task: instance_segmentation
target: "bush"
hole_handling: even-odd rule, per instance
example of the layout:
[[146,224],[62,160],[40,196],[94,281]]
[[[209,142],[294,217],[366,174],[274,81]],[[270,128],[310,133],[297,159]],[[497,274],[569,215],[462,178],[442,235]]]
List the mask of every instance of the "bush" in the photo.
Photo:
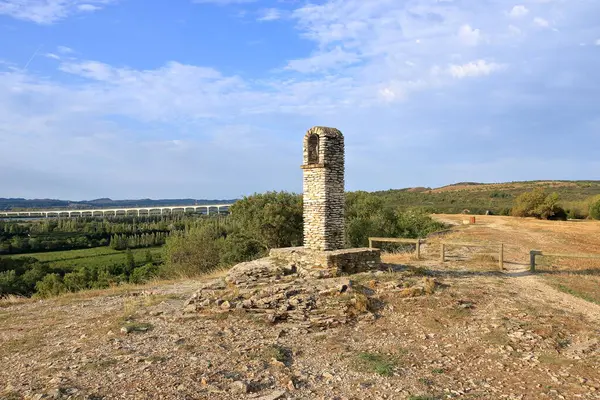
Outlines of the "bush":
[[153,279],[158,275],[159,271],[159,267],[151,263],[134,269],[130,277],[130,282],[136,284],[140,284],[145,283]]
[[303,219],[302,196],[285,192],[268,192],[264,194],[256,194],[242,199],[234,203],[231,208],[231,217],[238,226],[241,232],[259,242],[265,250],[276,248],[295,246],[301,245],[303,238]]
[[20,283],[15,271],[13,270],[6,271],[0,272],[0,296],[10,294],[20,294],[21,290]]
[[68,291],[75,292],[89,288],[89,277],[85,270],[80,271],[74,272],[66,274],[63,278],[63,282]]
[[356,192],[347,195],[346,204],[346,243],[348,247],[357,247],[368,246],[368,237],[391,237],[422,238],[433,232],[444,228],[443,224],[433,220],[423,209],[393,210],[387,207],[382,199],[366,192]]
[[235,232],[229,235],[228,235],[223,244],[221,259],[221,264],[228,266],[262,257],[268,253],[259,241],[244,233],[240,232]]
[[548,195],[541,189],[536,189],[532,191],[524,193],[516,199],[512,211],[512,215],[518,217],[534,217],[540,219],[557,219],[566,220],[567,215],[563,208],[559,206],[559,197],[557,193],[553,193]]
[[59,275],[54,273],[46,275],[41,281],[36,283],[36,296],[43,298],[47,298],[49,297],[56,296],[67,291],[67,289]]
[[178,232],[170,236],[167,240],[165,247],[165,266],[164,271],[168,277],[191,277],[212,271],[220,265],[220,259],[221,249],[223,245],[223,233],[217,228],[210,225],[193,227],[184,232]]
[[592,219],[596,220],[600,220],[600,198],[593,200],[590,205],[589,210],[589,215]]

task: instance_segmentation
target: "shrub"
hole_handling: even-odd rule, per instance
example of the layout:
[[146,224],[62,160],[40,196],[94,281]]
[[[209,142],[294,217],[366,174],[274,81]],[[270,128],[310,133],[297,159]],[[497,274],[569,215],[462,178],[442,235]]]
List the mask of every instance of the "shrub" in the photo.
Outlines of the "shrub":
[[444,225],[432,219],[423,209],[393,210],[385,206],[384,200],[366,192],[355,192],[347,195],[346,204],[346,243],[348,247],[359,247],[368,245],[368,237],[397,237],[416,238],[425,237],[432,232],[442,229]]
[[54,273],[46,275],[41,281],[36,283],[36,295],[42,298],[46,298],[58,295],[67,291],[67,289],[59,275]]
[[63,282],[67,290],[72,292],[76,292],[88,288],[89,280],[88,275],[84,269],[80,271],[74,272],[66,274],[63,278]]
[[589,209],[589,215],[592,219],[596,220],[600,220],[600,198],[598,198],[591,202]]
[[220,265],[220,256],[223,240],[222,238],[223,234],[218,228],[210,225],[193,227],[186,231],[173,234],[168,238],[165,247],[165,266],[164,271],[168,277],[174,277],[178,276],[191,277],[212,271]]
[[559,197],[557,193],[553,193],[548,195],[543,190],[539,188],[532,191],[524,193],[516,199],[512,212],[512,216],[523,217],[534,217],[540,219],[566,219],[567,216],[565,211],[559,205]]
[[0,272],[0,296],[4,295],[13,294],[19,294],[21,289],[19,280],[14,270]]
[[234,203],[231,208],[231,216],[234,222],[238,225],[241,232],[259,242],[264,249],[287,247],[301,245],[303,238],[303,219],[302,196],[285,192],[268,192],[264,194],[256,194],[242,199]]
[[130,277],[130,282],[136,284],[140,284],[145,283],[153,279],[158,275],[159,271],[159,267],[151,263],[134,269]]
[[266,250],[259,241],[244,233],[240,232],[235,232],[228,235],[223,244],[221,259],[221,264],[226,265],[224,266],[234,265],[238,263],[255,259],[267,254]]

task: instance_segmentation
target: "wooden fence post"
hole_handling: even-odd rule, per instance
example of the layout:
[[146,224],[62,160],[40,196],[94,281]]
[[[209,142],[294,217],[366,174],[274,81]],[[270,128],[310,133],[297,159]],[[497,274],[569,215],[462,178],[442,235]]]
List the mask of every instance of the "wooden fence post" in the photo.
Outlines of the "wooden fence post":
[[420,248],[421,240],[419,239],[417,239],[416,248],[416,254],[417,260],[420,260]]
[[500,246],[499,263],[499,267],[501,271],[505,268],[503,268],[504,264],[504,245],[502,242]]
[[535,272],[536,255],[541,254],[541,252],[535,250],[531,250],[530,253],[530,272]]
[[372,249],[372,240],[373,239],[369,238],[369,248]]
[[441,261],[442,263],[445,262],[445,245],[443,242],[441,245]]

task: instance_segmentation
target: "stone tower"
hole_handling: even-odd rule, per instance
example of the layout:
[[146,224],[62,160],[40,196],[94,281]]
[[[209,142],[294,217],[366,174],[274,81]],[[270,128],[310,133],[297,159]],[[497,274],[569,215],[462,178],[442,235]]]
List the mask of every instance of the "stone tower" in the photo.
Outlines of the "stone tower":
[[321,127],[312,127],[304,136],[303,185],[304,245],[306,249],[325,251],[338,250],[344,248],[344,209],[345,205],[344,172],[344,138],[341,132],[335,128]]

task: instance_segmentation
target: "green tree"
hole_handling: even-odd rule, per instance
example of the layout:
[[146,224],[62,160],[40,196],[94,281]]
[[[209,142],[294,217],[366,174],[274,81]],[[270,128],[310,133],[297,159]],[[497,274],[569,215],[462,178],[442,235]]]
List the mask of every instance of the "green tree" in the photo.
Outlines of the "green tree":
[[598,197],[592,201],[589,208],[589,215],[592,219],[596,220],[600,220],[600,197]]
[[238,201],[231,206],[231,217],[239,226],[240,231],[244,234],[257,240],[266,249],[296,246],[301,245],[303,236],[302,196],[285,192],[268,192],[264,194],[255,194]]
[[76,272],[68,273],[63,277],[63,281],[65,286],[67,290],[73,292],[77,292],[88,288],[89,281],[89,277],[85,270],[81,270]]
[[36,287],[36,296],[43,298],[47,298],[49,297],[56,296],[67,291],[67,289],[62,280],[60,275],[53,273],[45,276],[41,281],[37,282]]
[[21,288],[19,280],[15,271],[13,269],[8,271],[0,272],[0,295],[13,294],[20,294]]
[[205,226],[193,227],[184,232],[177,232],[171,235],[167,240],[165,247],[165,274],[169,277],[191,277],[211,271],[218,267],[220,263],[220,257],[223,240],[222,232],[213,226],[207,225]]
[[135,268],[136,265],[134,256],[131,250],[127,248],[126,255],[126,262],[125,267],[126,265],[126,271],[124,271],[128,274],[132,272]]
[[153,264],[154,261],[153,258],[152,254],[150,250],[147,250],[145,253],[145,263],[148,264]]
[[266,251],[259,241],[243,233],[235,232],[227,236],[222,246],[221,263],[227,266],[258,258],[267,254]]
[[512,215],[518,217],[533,217],[541,219],[566,219],[566,213],[559,204],[559,197],[557,193],[547,194],[540,187],[532,191],[524,193],[515,199],[514,205],[512,209]]
[[157,276],[159,271],[158,267],[151,263],[145,265],[141,267],[135,268],[133,272],[130,277],[130,282],[136,284],[141,284],[145,283],[149,281]]

